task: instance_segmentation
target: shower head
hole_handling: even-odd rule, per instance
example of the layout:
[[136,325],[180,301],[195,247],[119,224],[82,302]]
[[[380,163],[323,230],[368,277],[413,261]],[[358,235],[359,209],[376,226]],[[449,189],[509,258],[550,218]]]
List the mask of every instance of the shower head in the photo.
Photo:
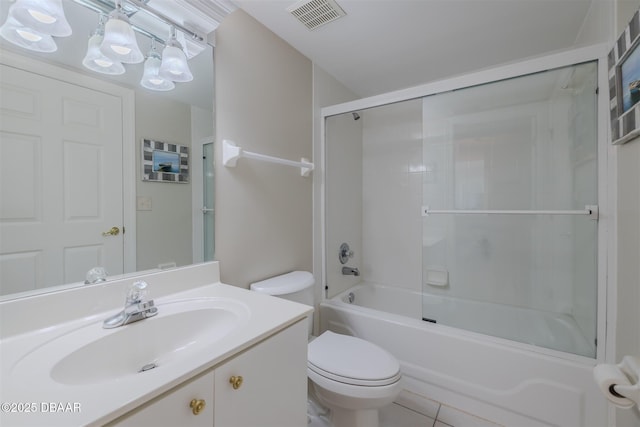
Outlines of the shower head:
[[356,119],[356,121],[360,119],[360,115],[356,112],[352,112],[352,114],[355,121]]

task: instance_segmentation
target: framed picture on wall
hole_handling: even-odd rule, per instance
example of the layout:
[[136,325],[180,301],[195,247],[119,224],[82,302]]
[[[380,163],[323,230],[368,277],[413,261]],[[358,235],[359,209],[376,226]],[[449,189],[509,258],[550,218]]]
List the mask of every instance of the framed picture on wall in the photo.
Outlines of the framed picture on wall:
[[623,144],[640,135],[640,50],[638,46],[640,42],[640,9],[635,14],[610,51],[608,56],[611,130],[612,144]]
[[142,144],[142,181],[149,181],[179,183],[189,183],[189,150],[187,146],[147,139],[143,139]]

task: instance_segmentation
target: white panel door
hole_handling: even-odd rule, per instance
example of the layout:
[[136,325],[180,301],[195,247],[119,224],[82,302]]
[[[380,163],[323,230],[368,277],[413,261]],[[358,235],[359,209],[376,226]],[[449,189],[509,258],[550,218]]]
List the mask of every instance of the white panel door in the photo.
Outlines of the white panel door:
[[[110,275],[123,273],[123,249],[122,154],[123,142],[121,98],[98,91],[56,80],[0,64],[0,233],[0,295],[83,280],[87,271],[94,266],[104,266]],[[102,235],[113,227],[119,228],[119,235]]]

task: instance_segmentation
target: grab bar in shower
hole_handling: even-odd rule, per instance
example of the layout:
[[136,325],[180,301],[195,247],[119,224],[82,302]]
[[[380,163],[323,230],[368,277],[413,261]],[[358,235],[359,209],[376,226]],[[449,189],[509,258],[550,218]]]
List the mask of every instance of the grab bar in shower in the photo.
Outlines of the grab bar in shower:
[[422,206],[422,216],[428,216],[434,214],[492,214],[515,215],[588,215],[590,219],[597,220],[599,216],[599,212],[598,205],[586,205],[584,210],[433,210],[428,206]]
[[246,151],[236,145],[233,141],[227,140],[223,140],[223,165],[229,167],[235,167],[238,159],[243,157],[273,163],[301,168],[301,176],[308,177],[310,173],[314,168],[314,164],[308,161],[308,159],[302,158],[300,162],[280,158],[247,151]]

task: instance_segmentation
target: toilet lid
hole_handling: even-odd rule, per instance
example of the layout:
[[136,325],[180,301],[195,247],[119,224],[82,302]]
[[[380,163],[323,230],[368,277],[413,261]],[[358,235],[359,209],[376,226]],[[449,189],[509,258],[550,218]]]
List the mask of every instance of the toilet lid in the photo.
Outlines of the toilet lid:
[[308,367],[315,372],[328,378],[345,383],[357,385],[380,386],[390,384],[400,379],[400,367],[398,361],[388,352],[374,344],[359,338],[334,333],[330,331],[326,331],[308,345]]

